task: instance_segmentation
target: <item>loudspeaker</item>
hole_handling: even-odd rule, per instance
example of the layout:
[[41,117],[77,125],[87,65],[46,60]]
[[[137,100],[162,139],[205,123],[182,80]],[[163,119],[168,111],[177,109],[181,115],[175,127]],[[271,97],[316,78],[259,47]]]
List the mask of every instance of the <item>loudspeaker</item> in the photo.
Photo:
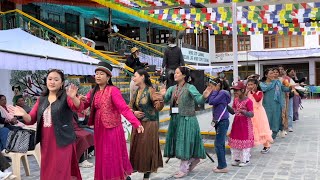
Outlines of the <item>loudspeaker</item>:
[[194,85],[201,94],[202,94],[205,89],[205,79],[204,70],[190,70],[191,81],[190,83]]
[[[201,95],[205,89],[205,79],[204,70],[190,70],[191,81],[190,83],[194,85],[200,93]],[[205,108],[204,104],[202,105],[200,105],[196,104],[196,111],[204,110]]]

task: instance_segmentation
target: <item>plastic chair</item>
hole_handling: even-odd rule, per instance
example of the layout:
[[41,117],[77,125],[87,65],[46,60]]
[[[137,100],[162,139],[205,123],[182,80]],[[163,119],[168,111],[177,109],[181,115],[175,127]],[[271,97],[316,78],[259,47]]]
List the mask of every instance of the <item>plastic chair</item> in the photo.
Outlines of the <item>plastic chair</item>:
[[30,176],[30,169],[27,157],[29,155],[33,155],[35,158],[40,168],[41,159],[40,148],[40,144],[37,144],[35,148],[35,150],[26,152],[27,153],[21,153],[13,152],[5,153],[3,150],[2,154],[7,157],[9,157],[12,161],[12,165],[13,175],[17,176],[16,180],[21,180],[21,172],[20,174],[21,161],[22,159],[22,164],[23,164],[26,176]]

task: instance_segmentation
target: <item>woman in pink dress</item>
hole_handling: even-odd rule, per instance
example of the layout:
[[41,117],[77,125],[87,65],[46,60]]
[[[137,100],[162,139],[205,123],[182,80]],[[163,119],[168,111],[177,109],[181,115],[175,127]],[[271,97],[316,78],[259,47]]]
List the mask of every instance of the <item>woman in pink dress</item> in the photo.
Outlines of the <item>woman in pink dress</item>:
[[237,82],[232,88],[234,91],[235,98],[233,104],[233,110],[235,115],[230,135],[228,144],[229,144],[231,148],[232,158],[233,162],[232,163],[233,166],[238,166],[242,167],[247,166],[250,162],[250,151],[254,144],[253,126],[251,121],[251,117],[253,117],[253,104],[251,100],[245,96],[245,90],[246,88],[243,82]]
[[272,132],[270,128],[268,118],[265,110],[262,104],[263,100],[263,93],[264,92],[260,91],[259,82],[255,79],[249,79],[247,82],[247,94],[248,98],[252,100],[253,104],[254,112],[254,117],[250,118],[252,119],[254,136],[254,142],[255,146],[263,144],[264,148],[260,152],[264,154],[269,152],[271,146],[270,143],[273,142],[272,136]]
[[94,125],[95,162],[95,171],[94,180],[122,180],[131,174],[133,170],[129,160],[124,131],[121,120],[121,114],[137,129],[138,133],[142,133],[144,129],[141,125],[140,121],[136,118],[124,100],[119,89],[113,85],[111,80],[112,74],[112,66],[105,62],[99,62],[98,66],[95,71],[95,75],[96,87],[88,93],[83,101],[85,101],[84,105],[84,109],[91,107],[91,111],[88,124],[90,126]]
[[36,138],[36,142],[41,144],[41,157],[40,180],[82,180],[81,175],[79,170],[76,152],[76,145],[75,143],[76,137],[73,124],[73,111],[75,111],[82,106],[80,101],[76,96],[78,88],[71,84],[67,91],[64,89],[64,75],[62,71],[57,69],[53,69],[48,72],[46,80],[46,88],[28,115],[25,110],[19,106],[13,107],[10,110],[14,115],[23,117],[23,120],[29,125],[37,123]]

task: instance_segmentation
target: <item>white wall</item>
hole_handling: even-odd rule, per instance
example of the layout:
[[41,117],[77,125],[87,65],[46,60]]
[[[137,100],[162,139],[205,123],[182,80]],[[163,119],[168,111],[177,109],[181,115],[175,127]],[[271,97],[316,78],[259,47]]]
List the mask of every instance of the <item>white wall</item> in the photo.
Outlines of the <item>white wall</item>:
[[258,35],[251,35],[250,40],[251,47],[251,51],[260,51],[264,49],[263,37],[264,36],[260,34]]
[[7,103],[10,104],[12,104],[13,93],[11,87],[10,82],[11,76],[11,72],[10,70],[6,70],[0,69],[0,80],[1,84],[0,89],[0,94],[1,94],[5,95],[7,99]]
[[304,39],[305,40],[304,47],[308,49],[309,48],[318,48],[319,46],[319,35],[317,34],[315,35],[306,35]]

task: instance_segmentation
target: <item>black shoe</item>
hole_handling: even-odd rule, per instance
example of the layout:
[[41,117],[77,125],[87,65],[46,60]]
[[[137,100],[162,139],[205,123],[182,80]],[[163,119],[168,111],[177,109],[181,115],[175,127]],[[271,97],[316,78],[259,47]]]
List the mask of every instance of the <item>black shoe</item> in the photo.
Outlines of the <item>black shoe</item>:
[[267,154],[269,152],[270,148],[271,147],[264,147],[261,151],[262,154]]
[[127,176],[126,180],[131,180],[131,177],[129,176]]
[[148,179],[149,177],[150,179],[151,172],[146,172],[148,173],[144,173],[144,178]]

